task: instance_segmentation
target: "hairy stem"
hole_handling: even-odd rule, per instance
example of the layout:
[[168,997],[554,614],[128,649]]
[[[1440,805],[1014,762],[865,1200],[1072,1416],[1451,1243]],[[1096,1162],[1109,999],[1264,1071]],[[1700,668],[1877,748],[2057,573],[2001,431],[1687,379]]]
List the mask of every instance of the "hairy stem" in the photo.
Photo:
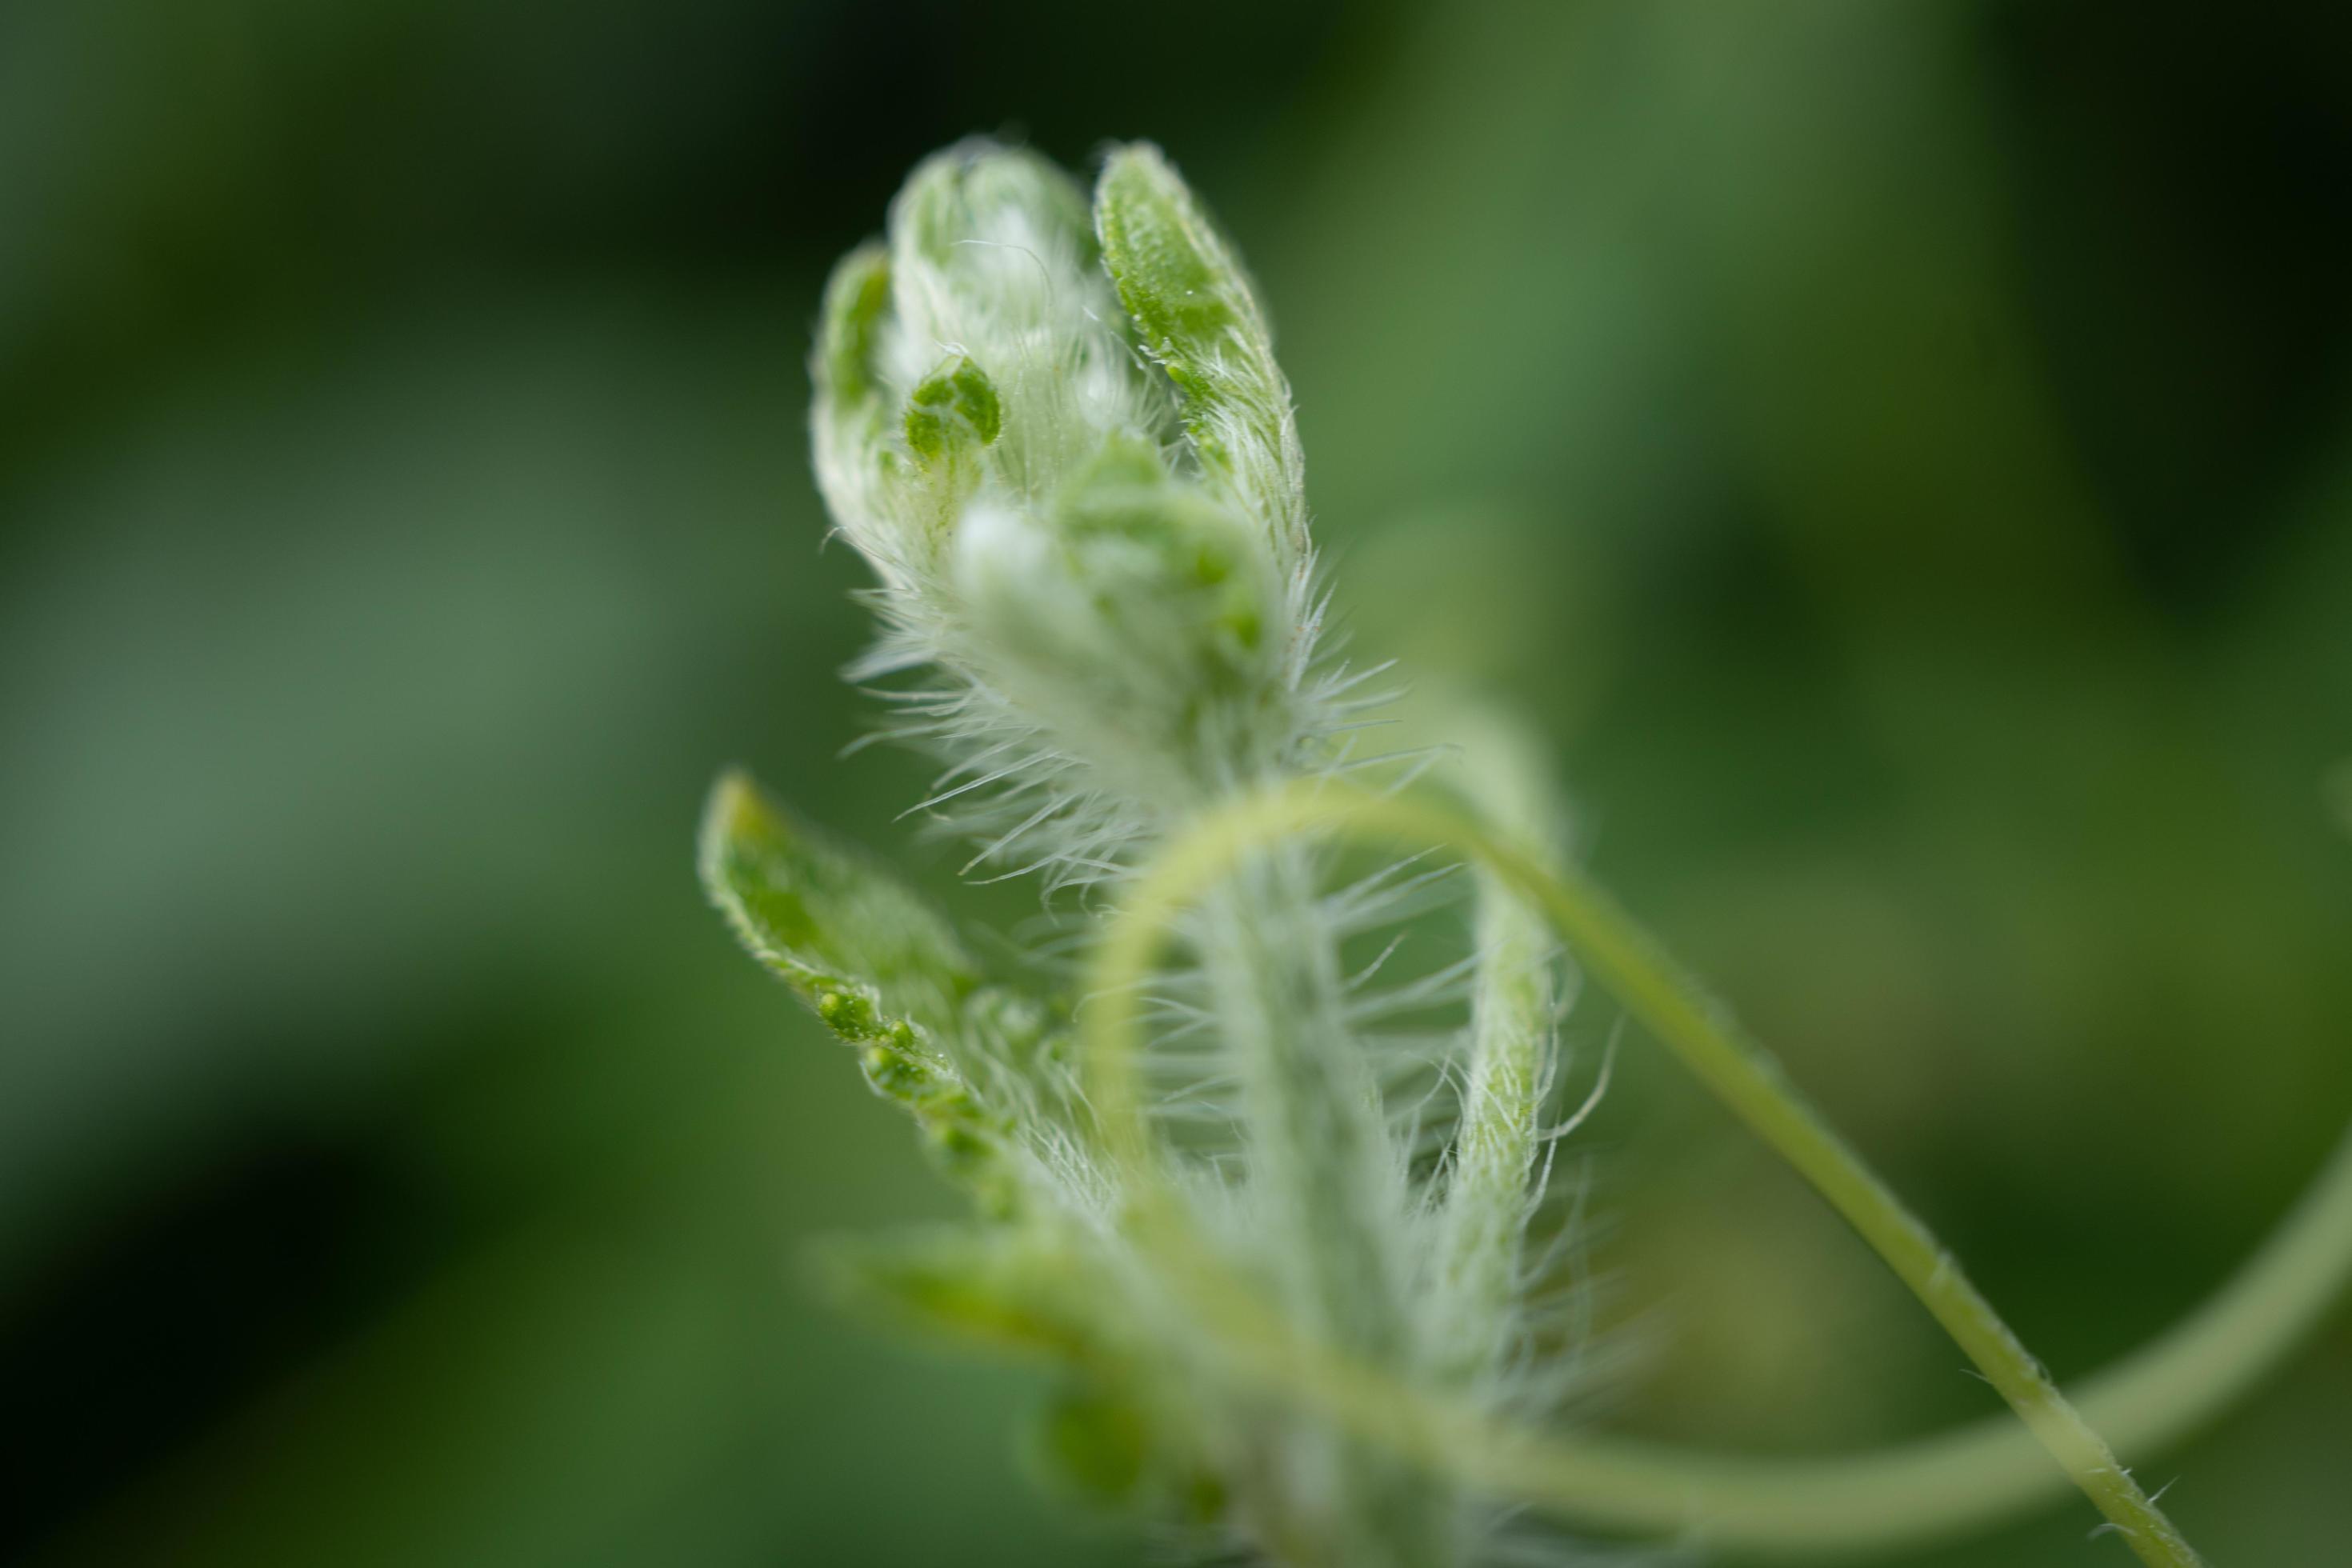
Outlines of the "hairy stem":
[[1233,887],[1212,899],[1202,938],[1206,973],[1243,1086],[1252,1160],[1268,1192],[1272,1260],[1292,1310],[1310,1330],[1368,1357],[1391,1354],[1400,1338],[1393,1277],[1387,1254],[1385,1141],[1376,1083],[1353,1045],[1345,1021],[1337,956],[1322,934],[1303,857],[1295,847],[1283,847],[1243,868]]
[[[1397,1365],[1410,1350],[1399,1290],[1402,1261],[1391,1255],[1402,1208],[1378,1087],[1348,1027],[1336,944],[1318,909],[1308,855],[1296,844],[1276,846],[1242,867],[1233,885],[1212,898],[1203,925],[1202,956],[1243,1084],[1253,1163],[1268,1191],[1273,1265],[1290,1313],[1317,1338],[1371,1364]],[[1450,1563],[1450,1503],[1432,1477],[1401,1470],[1394,1457],[1325,1431],[1295,1446],[1304,1474],[1291,1477],[1291,1507],[1304,1506],[1316,1520],[1300,1535],[1315,1541],[1331,1564],[1440,1568]]]
[[1488,875],[1485,878],[1477,925],[1480,961],[1473,999],[1471,1064],[1438,1245],[1438,1354],[1442,1366],[1478,1388],[1487,1385],[1513,1342],[1521,1282],[1522,1244],[1539,1152],[1539,1117],[1549,1078],[1549,1057],[1557,1004],[1551,972],[1552,941],[1540,913]]
[[[1110,1152],[1136,1184],[1137,1221],[1154,1230],[1173,1277],[1256,1370],[1360,1433],[1426,1466],[1603,1524],[1650,1530],[1702,1524],[1783,1551],[1803,1545],[1810,1531],[1835,1537],[1835,1522],[1785,1510],[1747,1473],[1620,1445],[1567,1444],[1488,1418],[1302,1339],[1209,1256],[1167,1196],[1155,1150],[1139,1120],[1129,1058],[1136,1026],[1128,988],[1149,969],[1165,926],[1250,848],[1309,830],[1450,846],[1469,855],[1537,906],[1594,976],[1759,1134],[1811,1181],[1916,1293],[2020,1415],[2026,1427],[2150,1568],[2193,1568],[2200,1560],[1924,1228],[1801,1098],[1774,1061],[1747,1037],[1595,887],[1550,872],[1472,826],[1424,805],[1307,782],[1237,802],[1171,847],[1143,878],[1097,955],[1096,993],[1102,1002],[1084,1021],[1086,1063]],[[2335,1280],[2343,1247],[2332,1178],[2309,1217],[2317,1239],[2289,1247],[2257,1300],[2233,1308],[2231,1322],[2273,1337],[2305,1320],[2271,1303]],[[2234,1334],[2197,1330],[2179,1353],[2195,1376],[2242,1375],[2263,1358],[2235,1347]]]
[[[1246,1366],[1348,1426],[1474,1489],[1522,1500],[1576,1523],[1643,1534],[1688,1534],[1738,1553],[1808,1563],[1916,1549],[1970,1530],[1985,1529],[2052,1500],[2066,1479],[2028,1428],[2002,1418],[1874,1453],[1819,1458],[1759,1460],[1641,1443],[1551,1436],[1496,1422],[1476,1411],[1370,1377],[1300,1338],[1179,1227],[1163,1229],[1190,1298]],[[2214,1417],[2284,1357],[2352,1284],[2352,1134],[2347,1134],[2296,1208],[2238,1275],[2183,1324],[2082,1389],[2081,1407],[2124,1451],[2148,1454]],[[1173,1220],[1151,1205],[1152,1224],[1170,1228]]]

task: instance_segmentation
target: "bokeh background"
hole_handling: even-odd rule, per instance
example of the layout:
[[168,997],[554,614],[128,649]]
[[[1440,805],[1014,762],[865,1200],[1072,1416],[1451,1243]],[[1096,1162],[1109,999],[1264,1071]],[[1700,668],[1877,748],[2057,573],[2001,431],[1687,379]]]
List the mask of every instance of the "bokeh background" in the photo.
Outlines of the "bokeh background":
[[[821,279],[923,152],[973,130],[1014,133],[1074,163],[1110,136],[1160,139],[1224,213],[1269,293],[1301,405],[1316,505],[1361,644],[1519,702],[1553,742],[1598,869],[1719,987],[1941,1230],[2064,1376],[2126,1352],[2209,1290],[2279,1215],[2352,1109],[2352,12],[2286,0],[2227,7],[2022,1],[900,5],[861,0],[19,0],[0,9],[0,1554],[30,1563],[732,1565],[1134,1563],[1139,1538],[1039,1498],[1011,1440],[1034,1378],[905,1345],[818,1305],[793,1264],[806,1237],[948,1212],[902,1127],[700,903],[689,841],[705,782],[734,760],[856,838],[900,847],[919,765],[880,750],[836,761],[866,717],[834,673],[863,639],[849,552],[827,551],[803,448],[803,358]],[[1652,1053],[1631,1042],[1587,1149],[1614,1309],[1649,1350],[1614,1405],[1625,1428],[1773,1451],[1860,1446],[1982,1413],[1990,1396],[1839,1228]],[[2352,1315],[2270,1387],[2149,1474],[2219,1561],[2340,1563],[2352,1510]],[[2120,1563],[2079,1506],[1918,1564]],[[959,892],[940,846],[907,859],[976,920],[1018,919],[1033,894]]]

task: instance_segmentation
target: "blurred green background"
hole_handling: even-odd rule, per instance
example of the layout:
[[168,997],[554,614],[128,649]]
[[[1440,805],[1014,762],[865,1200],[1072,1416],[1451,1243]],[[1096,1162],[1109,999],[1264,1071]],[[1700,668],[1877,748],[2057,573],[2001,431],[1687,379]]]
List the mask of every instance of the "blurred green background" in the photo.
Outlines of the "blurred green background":
[[[1300,402],[1315,504],[1362,647],[1517,700],[1556,743],[1593,863],[1736,1005],[1948,1239],[2063,1376],[2095,1368],[2196,1301],[2270,1226],[2352,1110],[2352,848],[2330,827],[2326,781],[2352,746],[2352,23],[2340,6],[2037,3],[912,5],[681,0],[20,0],[0,8],[0,1558],[42,1563],[700,1565],[1134,1563],[1149,1543],[1038,1498],[1010,1440],[1032,1379],[906,1346],[814,1304],[793,1268],[803,1237],[948,1212],[901,1124],[701,905],[689,862],[699,792],[731,760],[855,837],[897,849],[922,770],[884,751],[835,761],[866,713],[833,674],[863,640],[851,552],[825,550],[802,438],[805,342],[821,279],[923,152],[976,129],[1013,132],[1074,163],[1109,136],[1159,139],[1224,213],[1270,296]],[[1613,1405],[1626,1428],[1781,1451],[1867,1444],[1982,1413],[1991,1397],[1839,1228],[1652,1053],[1632,1043],[1587,1151],[1615,1314],[1643,1352]],[[2352,1314],[2205,1439],[2146,1468],[2192,1536],[2236,1564],[2342,1563],[2352,1514]],[[2119,1563],[2081,1506],[1918,1564]],[[967,913],[1015,920],[1034,894],[959,892],[938,845],[905,854]]]

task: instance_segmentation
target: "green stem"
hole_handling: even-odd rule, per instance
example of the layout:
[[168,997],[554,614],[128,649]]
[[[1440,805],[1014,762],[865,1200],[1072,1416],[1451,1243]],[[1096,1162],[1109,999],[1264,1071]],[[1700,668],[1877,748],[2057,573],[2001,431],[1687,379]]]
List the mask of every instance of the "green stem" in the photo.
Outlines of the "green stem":
[[[2314,1331],[2352,1283],[2352,1132],[2347,1133],[2295,1205],[2262,1246],[2209,1300],[2167,1333],[2081,1386],[2077,1402],[2084,1416],[2125,1453],[2149,1457],[2209,1422],[2264,1377]],[[1721,1478],[1776,1500],[1782,1509],[1856,1522],[1885,1521],[1884,1540],[1857,1537],[1856,1549],[1902,1544],[1916,1537],[1994,1522],[2044,1501],[2053,1476],[2041,1448],[2012,1423],[1996,1419],[1880,1452],[1836,1461],[1714,1462]]]
[[[1599,1522],[1635,1530],[1700,1524],[1764,1547],[1790,1549],[1839,1531],[1801,1506],[1784,1509],[1759,1486],[1756,1468],[1697,1463],[1622,1445],[1570,1444],[1491,1420],[1399,1383],[1378,1369],[1302,1341],[1215,1262],[1169,1188],[1139,1113],[1131,1058],[1136,1029],[1131,986],[1149,971],[1167,923],[1250,848],[1298,832],[1342,832],[1450,847],[1471,856],[1543,910],[1591,973],[1826,1197],[1910,1288],[1988,1376],[2032,1433],[2151,1568],[2193,1568],[2200,1559],[1916,1218],[1804,1102],[1769,1056],[1743,1035],[1602,892],[1580,879],[1557,876],[1477,828],[1429,805],[1309,781],[1241,801],[1199,824],[1148,869],[1096,957],[1096,1005],[1083,1022],[1086,1065],[1108,1147],[1133,1184],[1137,1222],[1157,1232],[1177,1280],[1193,1292],[1205,1321],[1224,1330],[1227,1351],[1359,1430],[1433,1468]],[[2182,1351],[2197,1378],[2242,1374],[2260,1360],[2202,1331]],[[2326,1277],[2340,1237],[2295,1247],[2272,1282],[2307,1284]],[[2297,1312],[2263,1310],[2267,1295],[2231,1314],[2273,1336],[2301,1319]]]
[[1521,1245],[1539,1153],[1538,1129],[1555,1012],[1550,936],[1539,911],[1487,876],[1476,921],[1480,955],[1473,1002],[1470,1067],[1437,1246],[1441,1363],[1475,1386],[1484,1386],[1510,1346],[1520,1285]]
[[1923,1225],[1801,1097],[1776,1062],[1704,995],[1598,888],[1574,876],[1532,878],[1517,859],[1503,870],[1539,901],[1592,975],[1768,1143],[1812,1184],[1909,1288],[2149,1568],[2194,1568],[2197,1554]]
[[[1313,1337],[1367,1364],[1394,1364],[1404,1353],[1404,1322],[1392,1247],[1403,1205],[1390,1162],[1379,1089],[1348,1030],[1337,951],[1318,913],[1311,868],[1300,846],[1276,844],[1244,860],[1233,884],[1212,896],[1212,917],[1202,922],[1202,956],[1242,1084],[1252,1157],[1269,1198],[1270,1260],[1290,1317]],[[1322,1433],[1283,1492],[1289,1505],[1325,1494],[1314,1518],[1293,1521],[1325,1556],[1286,1559],[1368,1568],[1443,1568],[1450,1560],[1452,1503],[1429,1475],[1401,1471],[1394,1457],[1348,1436]]]
[[[1519,1499],[1586,1526],[1644,1534],[1694,1533],[1720,1549],[1810,1563],[1917,1549],[1969,1529],[1985,1529],[2051,1500],[2066,1483],[2033,1435],[2012,1420],[1988,1420],[1943,1436],[1864,1455],[1763,1461],[1612,1439],[1562,1437],[1511,1427],[1413,1390],[1367,1377],[1272,1314],[1201,1243],[1178,1212],[1147,1199],[1144,1217],[1170,1245],[1171,1268],[1233,1356],[1257,1375],[1402,1454],[1487,1492]],[[2304,1198],[2231,1282],[2183,1324],[2084,1388],[2082,1408],[2126,1451],[2149,1453],[2215,1416],[2314,1329],[2352,1280],[2352,1134],[2347,1134]]]
[[[1558,961],[1558,943],[1542,911],[1490,870],[1479,869],[1475,916],[1476,964],[1471,1000],[1468,1067],[1438,1221],[1432,1322],[1437,1379],[1495,1408],[1505,1389],[1505,1370],[1525,1343],[1527,1281],[1523,1278],[1526,1231],[1534,1204],[1540,1196],[1541,1120],[1557,1058],[1555,1046],[1564,989],[1574,973]],[[1449,702],[1449,727],[1465,750],[1454,784],[1473,816],[1517,838],[1547,868],[1565,858],[1555,789],[1538,752],[1517,726],[1466,701]]]

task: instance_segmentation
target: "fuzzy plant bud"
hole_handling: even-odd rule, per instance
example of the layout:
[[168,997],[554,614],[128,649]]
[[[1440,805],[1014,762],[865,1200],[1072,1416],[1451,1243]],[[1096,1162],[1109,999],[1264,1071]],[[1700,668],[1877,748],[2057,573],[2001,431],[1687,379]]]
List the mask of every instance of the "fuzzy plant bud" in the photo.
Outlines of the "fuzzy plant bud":
[[1039,505],[1111,435],[1158,440],[1174,428],[1170,399],[1141,373],[1099,256],[1084,194],[1051,163],[1028,153],[972,142],[934,156],[918,168],[892,206],[887,245],[861,247],[840,263],[828,291],[816,356],[815,448],[819,478],[838,526],[896,588],[928,596],[939,587],[935,571],[967,507],[982,493],[1008,505]]
[[[1206,767],[1228,766],[1247,752],[1255,706],[1276,675],[1268,642],[1284,612],[1275,566],[1262,533],[1212,493],[1171,476],[1155,447],[1114,441],[1065,486],[1044,514],[982,501],[965,514],[954,546],[954,585],[968,607],[975,634],[990,645],[992,677],[1036,710],[1080,715],[1118,736],[1105,753],[1147,759],[1146,773],[1164,776],[1171,760],[1194,759]],[[1153,789],[1150,777],[1131,781],[1139,792]]]
[[814,361],[816,468],[837,526],[879,573],[887,637],[870,671],[931,666],[966,693],[958,743],[1029,734],[1058,767],[1164,810],[1198,801],[1201,784],[1261,773],[1295,746],[1304,726],[1297,693],[1312,652],[1311,567],[1288,390],[1274,363],[1262,310],[1232,252],[1164,158],[1148,146],[1113,152],[1092,203],[1067,175],[1030,153],[972,141],[934,157],[917,169],[892,206],[887,241],[846,257],[829,287]]

